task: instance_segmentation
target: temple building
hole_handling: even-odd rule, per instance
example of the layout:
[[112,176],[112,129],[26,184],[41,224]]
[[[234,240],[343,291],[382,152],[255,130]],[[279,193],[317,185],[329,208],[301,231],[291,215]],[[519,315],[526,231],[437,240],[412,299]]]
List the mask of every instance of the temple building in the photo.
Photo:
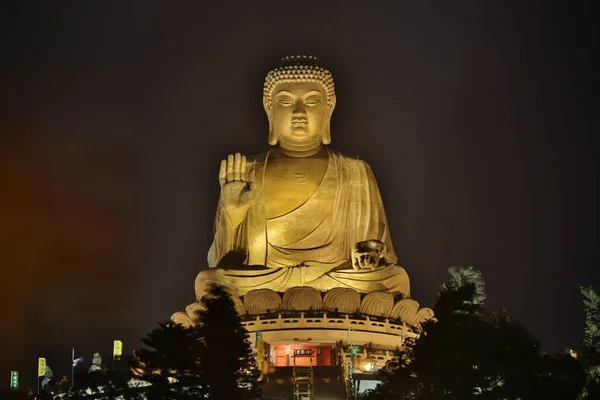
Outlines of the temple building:
[[281,372],[294,368],[294,382],[304,382],[300,375],[314,379],[313,372],[302,371],[303,367],[327,367],[332,371],[339,371],[349,386],[357,390],[356,377],[376,372],[401,349],[418,336],[423,322],[433,317],[433,311],[410,298],[410,284],[407,272],[398,265],[380,193],[373,172],[365,161],[345,155],[331,148],[330,120],[336,104],[333,76],[313,56],[292,56],[283,58],[280,65],[267,74],[263,91],[263,104],[269,123],[268,140],[270,147],[266,152],[251,156],[232,154],[222,161],[218,178],[221,187],[214,227],[214,240],[208,255],[209,269],[198,274],[195,284],[196,302],[172,316],[172,320],[185,326],[196,325],[196,311],[203,308],[203,298],[214,283],[224,286],[230,294],[244,325],[249,332],[262,370],[268,376],[283,376]]

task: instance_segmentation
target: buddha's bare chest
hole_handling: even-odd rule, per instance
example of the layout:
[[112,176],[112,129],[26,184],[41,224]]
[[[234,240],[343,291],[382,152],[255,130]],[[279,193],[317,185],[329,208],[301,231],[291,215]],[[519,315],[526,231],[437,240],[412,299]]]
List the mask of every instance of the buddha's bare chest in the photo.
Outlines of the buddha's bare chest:
[[317,189],[325,173],[327,166],[327,159],[282,158],[268,162],[265,172],[264,189],[264,195],[267,218],[274,218],[293,211],[309,199]]

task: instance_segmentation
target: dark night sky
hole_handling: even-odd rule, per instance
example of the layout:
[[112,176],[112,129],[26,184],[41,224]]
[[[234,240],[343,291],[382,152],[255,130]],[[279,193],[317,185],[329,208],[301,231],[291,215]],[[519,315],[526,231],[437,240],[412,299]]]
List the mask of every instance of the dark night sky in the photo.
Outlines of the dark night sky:
[[347,1],[285,4],[269,1],[172,2],[138,1],[11,2],[0,10],[0,91],[2,95],[0,157],[0,304],[2,315],[0,381],[8,383],[8,370],[19,369],[25,381],[35,386],[36,357],[44,355],[57,374],[69,373],[71,346],[89,362],[95,350],[109,358],[113,339],[123,339],[127,353],[146,332],[194,299],[194,276],[205,267],[217,197],[219,160],[231,152],[256,153],[267,149],[267,124],[260,101],[264,74],[284,55],[302,53],[319,56],[335,75],[338,101],[332,124],[333,146],[369,161],[378,179],[399,260],[411,276],[413,298],[431,307],[449,264],[471,264],[482,270],[488,285],[488,309],[504,308],[541,340],[544,350],[553,352],[581,341],[583,325],[580,285],[598,285],[596,159],[600,112],[597,12],[591,2],[479,1],[370,2],[361,8]]

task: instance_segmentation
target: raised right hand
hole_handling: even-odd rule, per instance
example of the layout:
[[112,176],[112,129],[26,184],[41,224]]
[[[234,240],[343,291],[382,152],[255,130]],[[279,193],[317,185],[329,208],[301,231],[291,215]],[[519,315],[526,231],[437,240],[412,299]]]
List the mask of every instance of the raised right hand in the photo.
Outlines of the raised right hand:
[[255,169],[247,171],[247,166],[246,157],[236,152],[235,155],[229,155],[227,159],[221,161],[219,176],[219,181],[221,188],[221,197],[225,212],[234,226],[239,225],[244,219],[249,208],[256,203],[257,198],[254,181],[255,181]]

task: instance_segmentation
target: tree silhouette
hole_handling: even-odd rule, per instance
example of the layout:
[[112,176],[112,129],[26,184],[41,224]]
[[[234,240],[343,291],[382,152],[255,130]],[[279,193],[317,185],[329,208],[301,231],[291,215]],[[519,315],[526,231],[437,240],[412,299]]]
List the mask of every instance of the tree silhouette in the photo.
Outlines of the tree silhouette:
[[142,399],[139,395],[139,390],[129,387],[128,382],[131,377],[130,371],[123,371],[118,369],[106,368],[98,371],[88,372],[88,369],[83,367],[75,367],[75,386],[73,390],[69,392],[67,398],[70,400],[79,400],[96,398],[100,398],[109,400],[114,399]]
[[178,324],[171,322],[164,322],[141,340],[149,348],[143,348],[136,352],[131,362],[131,372],[140,381],[151,384],[144,390],[146,399],[151,400],[189,399],[200,397],[203,393],[202,388],[200,358],[202,344],[198,329],[187,329]]
[[130,391],[131,396],[125,398],[143,398],[149,400],[206,398],[213,399],[258,399],[261,394],[260,376],[248,339],[248,333],[242,325],[232,300],[221,286],[213,286],[203,301],[205,309],[197,314],[198,322],[196,326],[187,328],[172,322],[163,323],[141,340],[147,347],[135,352],[131,364],[131,370],[137,381],[143,386],[139,392],[143,392],[142,397],[134,391]]
[[485,285],[482,274],[471,267],[458,266],[449,268],[450,280],[442,286],[435,307],[435,319],[423,324],[423,331],[412,348],[405,349],[399,358],[390,363],[384,374],[384,382],[364,397],[370,400],[392,399],[407,400],[453,399],[460,400],[476,399],[521,400],[546,398],[564,400],[571,399],[575,400],[583,384],[582,370],[572,357],[565,355],[555,356],[541,355],[539,344],[523,326],[512,321],[504,311],[488,314],[484,313]]
[[577,399],[585,383],[585,374],[578,361],[568,353],[564,353],[555,356],[543,355],[542,359],[540,375],[540,387],[539,398],[546,399],[562,399],[566,400],[571,399]]
[[585,371],[586,377],[585,387],[580,397],[582,399],[600,399],[600,294],[592,287],[582,288],[581,292],[584,297],[584,309],[586,318],[585,322],[584,337],[581,347],[579,358]]
[[471,305],[472,311],[481,312],[487,295],[484,281],[482,273],[471,266],[458,265],[449,267],[448,272],[450,276],[449,281],[441,285],[442,293],[448,294],[458,292],[464,289],[462,293],[467,295],[463,300],[464,306],[457,305],[456,311],[463,310],[465,305]]
[[261,388],[259,380],[260,374],[257,369],[248,338],[248,333],[242,325],[232,300],[227,293],[221,286],[215,285],[207,296],[203,300],[207,309],[198,313],[199,323],[198,331],[203,343],[201,354],[201,379],[210,399],[260,398]]

